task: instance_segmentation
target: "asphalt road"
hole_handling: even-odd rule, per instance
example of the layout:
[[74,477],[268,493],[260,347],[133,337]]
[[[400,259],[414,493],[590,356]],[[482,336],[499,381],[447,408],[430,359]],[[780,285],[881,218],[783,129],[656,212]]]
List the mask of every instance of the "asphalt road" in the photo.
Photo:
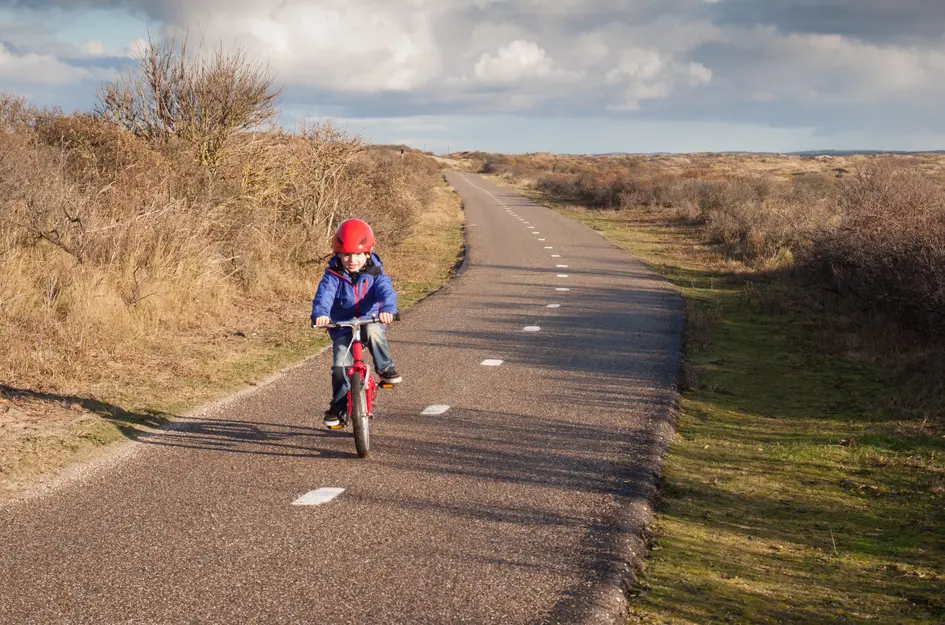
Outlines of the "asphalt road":
[[[324,353],[265,386],[141,440],[127,458],[45,495],[0,507],[0,623],[502,623],[604,622],[619,611],[618,587],[633,532],[646,517],[646,504],[667,438],[683,319],[681,299],[668,284],[591,230],[471,174],[450,173],[449,179],[465,201],[470,262],[466,271],[447,288],[413,308],[390,331],[392,351],[405,382],[380,394],[370,460],[357,459],[350,433],[324,431],[319,422],[329,394],[329,354]],[[292,505],[300,496],[319,488],[345,489],[333,500],[318,506]],[[430,405],[450,406],[442,415],[421,415]]]

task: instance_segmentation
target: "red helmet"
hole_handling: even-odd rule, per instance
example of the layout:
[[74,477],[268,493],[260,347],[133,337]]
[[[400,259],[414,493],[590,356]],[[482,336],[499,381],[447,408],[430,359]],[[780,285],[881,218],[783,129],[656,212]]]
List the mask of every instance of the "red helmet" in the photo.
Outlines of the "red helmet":
[[375,243],[373,231],[369,224],[360,219],[352,218],[340,223],[333,237],[333,248],[336,253],[371,253]]

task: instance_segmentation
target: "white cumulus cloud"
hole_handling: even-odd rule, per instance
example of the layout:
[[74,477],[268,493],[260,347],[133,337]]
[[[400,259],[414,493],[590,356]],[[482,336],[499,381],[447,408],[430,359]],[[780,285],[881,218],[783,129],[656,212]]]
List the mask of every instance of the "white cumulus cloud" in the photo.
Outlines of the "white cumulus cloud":
[[482,54],[474,69],[476,77],[481,81],[488,84],[505,84],[532,78],[540,78],[549,76],[553,70],[553,61],[535,42],[516,40],[500,48],[495,56],[486,53]]
[[[137,44],[115,52],[115,33],[71,32],[67,42],[42,35],[44,9],[55,15],[91,8],[146,16],[154,33],[164,36],[190,34],[190,44],[244,49],[250,58],[268,65],[284,94],[282,102],[291,115],[325,112],[351,117],[370,117],[514,113],[520,116],[672,118],[743,122],[746,117],[762,125],[827,128],[864,121],[945,129],[938,105],[945,91],[945,3],[928,1],[853,0],[761,2],[752,0],[49,0],[19,0],[31,17],[29,25],[0,20],[0,81],[27,84],[85,84],[128,61]],[[127,39],[147,33],[128,32]]]

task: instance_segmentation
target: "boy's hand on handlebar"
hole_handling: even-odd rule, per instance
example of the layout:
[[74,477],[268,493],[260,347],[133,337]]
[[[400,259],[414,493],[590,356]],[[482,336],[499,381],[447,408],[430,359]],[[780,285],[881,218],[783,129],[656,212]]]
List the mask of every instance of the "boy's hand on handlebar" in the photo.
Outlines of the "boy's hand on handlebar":
[[315,319],[314,326],[321,326],[330,325],[331,321],[330,317],[326,316],[320,316]]
[[382,323],[387,324],[391,324],[394,319],[394,314],[387,312],[379,312],[379,319]]

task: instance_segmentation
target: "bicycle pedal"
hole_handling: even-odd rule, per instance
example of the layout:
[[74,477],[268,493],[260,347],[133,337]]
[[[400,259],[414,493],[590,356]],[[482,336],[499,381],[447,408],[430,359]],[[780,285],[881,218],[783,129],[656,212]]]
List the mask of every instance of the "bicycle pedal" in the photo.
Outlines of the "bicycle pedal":
[[386,389],[393,388],[394,384],[383,382],[382,382],[378,385],[382,388]]

